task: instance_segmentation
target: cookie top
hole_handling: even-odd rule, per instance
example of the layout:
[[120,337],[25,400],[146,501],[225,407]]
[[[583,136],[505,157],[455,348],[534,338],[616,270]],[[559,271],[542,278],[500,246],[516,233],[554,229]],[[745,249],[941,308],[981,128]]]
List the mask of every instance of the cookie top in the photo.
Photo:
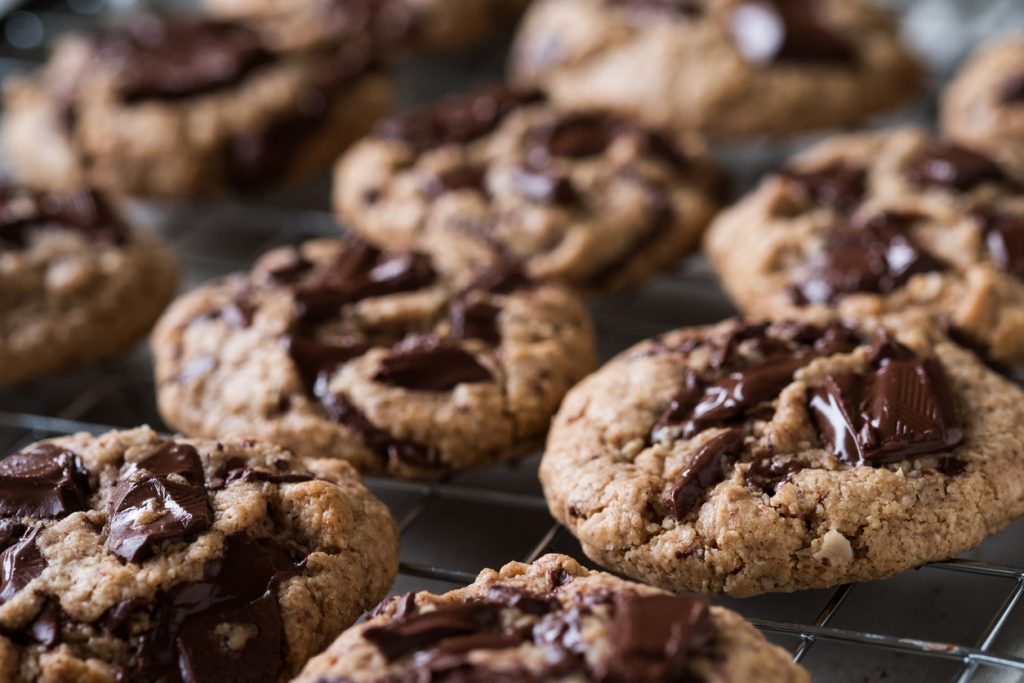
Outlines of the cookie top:
[[559,113],[537,92],[495,88],[457,97],[379,124],[374,135],[354,147],[338,164],[335,180],[335,206],[344,222],[373,242],[399,249],[446,238],[468,263],[485,263],[500,259],[516,259],[534,277],[555,278],[585,289],[610,289],[636,284],[695,248],[723,193],[723,177],[708,159],[703,144],[691,135],[671,137],[616,117],[591,113]]
[[1024,393],[932,327],[907,318],[894,320],[894,331],[870,322],[859,326],[809,316],[766,323],[727,321],[712,327],[681,330],[638,344],[572,389],[552,426],[540,474],[551,512],[579,538],[587,554],[604,565],[668,589],[751,595],[877,579],[967,550],[1024,512],[1024,466],[1019,455],[1024,444]]
[[945,135],[950,139],[993,157],[1018,179],[1024,179],[1024,36],[1017,35],[983,46],[964,66],[946,90],[941,107],[941,125]]
[[87,187],[60,193],[37,192],[7,181],[0,181],[0,386],[115,354],[144,334],[172,297],[176,281],[176,266],[170,249],[160,240],[146,232],[133,230],[101,195]]
[[172,305],[153,336],[160,409],[168,423],[191,434],[252,434],[301,452],[346,458],[362,470],[405,476],[435,476],[446,471],[495,463],[536,447],[566,390],[594,366],[593,334],[588,315],[580,300],[561,287],[532,281],[515,271],[491,269],[472,275],[446,270],[443,261],[418,252],[384,253],[361,241],[319,240],[270,252],[258,261],[250,274],[236,275],[195,290]]
[[83,434],[32,444],[0,462],[0,671],[6,681],[71,680],[88,682],[153,681],[208,683],[231,680],[275,682],[287,679],[386,592],[397,571],[397,530],[385,507],[365,489],[350,466],[337,460],[300,459],[279,448],[250,441],[199,441],[162,437],[144,428],[95,436]]
[[[335,110],[339,98],[352,98],[381,115],[387,107],[376,88],[385,88],[370,41],[356,38],[326,49],[295,54],[275,50],[256,31],[242,24],[199,17],[164,17],[140,15],[87,35],[71,35],[58,41],[46,66],[37,73],[12,79],[5,87],[6,118],[3,137],[15,173],[40,186],[61,187],[85,180],[125,194],[165,196],[210,196],[229,191],[246,192],[282,183],[312,164],[307,146],[316,131],[322,144],[341,152],[331,128],[342,116]],[[33,159],[27,145],[44,145],[47,159]]]
[[802,306],[838,307],[848,317],[920,309],[940,319],[951,331],[994,360],[1014,367],[1024,363],[1024,206],[1018,186],[992,159],[966,148],[932,139],[921,130],[900,129],[835,137],[820,144],[763,181],[755,191],[718,217],[706,237],[706,250],[723,283],[741,309],[752,314],[780,314]]
[[736,613],[686,596],[675,595],[598,572],[588,571],[569,557],[551,554],[530,564],[510,563],[499,570],[483,570],[473,585],[438,596],[423,592],[393,597],[379,606],[370,620],[344,633],[326,652],[310,661],[295,683],[372,683],[434,680],[483,681],[632,681],[638,683],[657,683],[670,681],[804,683],[811,679],[784,650],[768,643],[760,633]]
[[606,108],[654,125],[709,132],[718,135],[776,135],[850,124],[903,102],[918,89],[922,69],[900,41],[897,24],[887,12],[864,0],[541,0],[532,6],[520,29],[510,62],[513,80],[522,85],[545,87],[562,106]]

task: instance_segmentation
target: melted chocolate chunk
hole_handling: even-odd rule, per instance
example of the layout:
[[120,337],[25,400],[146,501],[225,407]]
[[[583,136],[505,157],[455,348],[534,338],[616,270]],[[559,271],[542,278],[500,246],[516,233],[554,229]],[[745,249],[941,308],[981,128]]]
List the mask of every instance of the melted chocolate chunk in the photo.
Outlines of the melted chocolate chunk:
[[955,457],[946,457],[939,460],[939,472],[946,476],[957,476],[966,470],[967,464],[965,461]]
[[862,167],[843,162],[837,162],[823,168],[812,171],[802,171],[794,169],[781,169],[778,174],[800,191],[809,201],[818,206],[831,207],[843,213],[852,213],[862,202],[866,192],[866,170]]
[[271,61],[273,57],[264,48],[255,32],[241,25],[198,18],[188,18],[168,20],[149,15],[100,33],[93,40],[94,53],[100,60],[116,65],[119,94],[128,103],[151,99],[174,100],[209,93],[241,81],[254,69]]
[[842,67],[852,67],[858,63],[859,57],[855,47],[822,22],[816,0],[744,0],[733,12],[730,27],[739,52],[749,62],[760,65],[779,63],[814,63]]
[[27,450],[16,453],[0,461],[0,515],[7,517],[62,518],[73,512],[84,510],[88,507],[90,488],[88,475],[77,455],[68,450],[52,444],[42,444]]
[[120,477],[110,503],[110,529],[107,545],[112,552],[125,561],[138,562],[152,555],[154,546],[165,541],[189,539],[210,528],[213,516],[206,489],[202,462],[196,450],[189,445],[167,442],[158,446],[127,468]]
[[297,253],[293,253],[288,261],[271,269],[267,274],[268,279],[273,283],[279,285],[290,285],[296,283],[306,275],[314,268],[314,264]]
[[423,391],[448,391],[463,383],[491,382],[493,378],[492,373],[471,354],[453,343],[430,337],[417,337],[400,346],[389,356],[383,359],[373,379],[378,382],[407,389]]
[[736,459],[742,454],[744,439],[743,430],[732,428],[712,438],[694,454],[686,467],[668,492],[667,503],[672,513],[677,519],[681,519],[691,512],[707,490],[711,488],[724,478],[722,463],[723,459]]
[[826,234],[821,250],[813,256],[809,265],[809,271],[793,289],[794,298],[800,304],[821,304],[834,303],[850,294],[859,293],[888,294],[903,286],[915,275],[948,269],[948,265],[916,243],[907,231],[916,216],[890,213],[880,215],[862,224],[840,223]]
[[1000,98],[1003,103],[1010,104],[1017,104],[1024,101],[1024,74],[1020,74],[1012,78],[1004,83],[1000,91]]
[[274,472],[263,469],[244,467],[246,468],[234,469],[229,471],[226,478],[227,483],[231,483],[236,481],[251,482],[268,482],[277,484],[296,483],[300,483],[314,480],[313,476],[309,474],[296,472]]
[[822,440],[840,459],[851,465],[878,465],[896,462],[918,455],[951,450],[962,442],[963,434],[954,396],[941,363],[935,358],[920,358],[909,349],[881,334],[875,342],[870,369],[865,374],[847,373],[827,376],[823,385],[811,394],[809,409]]
[[498,585],[492,587],[488,592],[487,597],[489,601],[498,603],[507,607],[516,609],[529,615],[541,616],[559,609],[559,602],[552,597],[536,595],[512,586]]
[[431,108],[411,114],[386,120],[377,126],[375,133],[378,138],[397,140],[409,145],[420,153],[442,145],[468,143],[492,132],[509,113],[523,106],[542,101],[544,97],[537,91],[516,91],[503,87],[495,87],[473,95],[450,98]]
[[908,179],[914,184],[925,187],[932,186],[950,188],[961,191],[968,191],[979,185],[986,183],[1006,183],[1010,182],[999,165],[987,156],[961,146],[950,143],[934,142],[909,161],[905,171]]
[[536,284],[524,270],[520,264],[508,260],[504,260],[499,263],[487,266],[478,270],[472,283],[467,289],[471,291],[475,289],[497,294],[509,294],[519,290],[532,288]]
[[415,601],[416,593],[412,591],[399,595],[397,595],[386,598],[375,607],[370,613],[371,618],[384,614],[389,606],[394,603],[398,604],[392,618],[399,619],[417,612],[417,607]]
[[47,562],[39,550],[36,540],[41,528],[35,526],[17,542],[5,549],[0,555],[0,605],[4,604],[12,599],[33,580],[39,577],[47,566]]
[[32,232],[44,230],[62,230],[76,232],[95,243],[121,245],[127,241],[128,229],[102,196],[91,190],[63,193],[40,193],[5,183],[0,183],[0,252],[7,248],[18,249],[26,247]]
[[780,460],[771,455],[752,461],[746,473],[745,480],[747,484],[761,490],[766,494],[774,495],[781,484],[787,481],[797,472],[805,467],[798,462],[787,460]]
[[[126,675],[128,681],[206,682],[240,680],[256,683],[275,683],[281,675],[284,634],[276,592],[278,583],[296,573],[296,569],[283,550],[268,541],[258,541],[246,535],[234,535],[226,539],[222,558],[207,563],[202,580],[175,586],[159,597],[150,619],[151,628],[142,638],[136,657],[136,667]],[[216,627],[225,623],[239,627],[248,636],[242,647],[232,647]]]
[[297,334],[292,334],[284,339],[284,344],[304,381],[307,389],[312,389],[321,374],[329,373],[339,366],[364,354],[370,347],[365,342],[357,341],[330,343]]
[[0,518],[0,552],[20,540],[26,530],[25,526],[16,520],[8,518]]
[[579,204],[581,199],[571,180],[565,176],[549,170],[534,171],[527,169],[517,169],[513,172],[512,179],[514,185],[521,195],[532,201],[548,204],[569,206]]
[[629,681],[635,683],[659,683],[663,681],[696,680],[696,675],[689,671],[690,657],[707,649],[716,634],[707,603],[689,597],[665,595],[638,595],[620,594],[615,597],[614,616],[610,638],[612,653],[605,663],[602,680]]
[[36,617],[21,630],[33,641],[47,647],[53,647],[60,640],[62,613],[58,602],[51,598],[47,598]]
[[391,662],[411,653],[433,647],[451,638],[474,635],[497,626],[499,622],[501,605],[481,602],[441,608],[430,612],[420,613],[395,620],[388,624],[368,629],[362,634]]
[[450,311],[451,328],[451,337],[458,340],[477,339],[497,346],[501,341],[500,331],[498,327],[498,319],[501,312],[500,308],[484,301],[478,301],[470,303],[461,301],[453,304]]
[[485,167],[468,165],[462,165],[448,169],[431,178],[428,182],[426,188],[427,194],[433,198],[438,197],[449,192],[464,190],[472,190],[486,195],[486,177],[487,171]]
[[607,149],[613,140],[622,130],[623,126],[616,120],[600,114],[581,113],[563,117],[551,125],[535,129],[528,135],[526,158],[534,168],[546,168],[554,158],[580,159],[600,155]]
[[995,207],[983,206],[972,213],[981,226],[985,239],[985,244],[992,262],[1000,269],[1024,279],[1024,217],[999,212]]

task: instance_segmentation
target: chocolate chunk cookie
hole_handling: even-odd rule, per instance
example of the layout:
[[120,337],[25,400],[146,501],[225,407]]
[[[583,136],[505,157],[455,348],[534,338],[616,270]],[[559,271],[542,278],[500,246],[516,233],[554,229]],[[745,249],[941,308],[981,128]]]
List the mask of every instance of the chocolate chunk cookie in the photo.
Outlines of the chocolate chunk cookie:
[[722,176],[707,158],[703,145],[691,136],[671,137],[616,117],[589,113],[559,113],[537,92],[496,88],[444,101],[427,109],[381,123],[373,136],[354,147],[338,164],[335,181],[335,205],[343,221],[371,241],[400,250],[445,239],[465,262],[480,264],[505,259],[519,260],[532,276],[558,279],[587,290],[611,289],[634,285],[694,249],[723,192]]
[[984,46],[965,65],[946,91],[942,104],[941,121],[944,134],[953,141],[989,155],[998,161],[1018,179],[1024,179],[1024,38],[1016,36]]
[[146,428],[94,436],[83,434],[34,444],[0,462],[0,679],[14,683],[34,681],[210,683],[238,681],[274,683],[286,680],[386,592],[397,571],[397,530],[385,507],[365,489],[350,466],[338,460],[301,459],[278,447],[249,441],[197,441],[161,437]]
[[520,30],[511,62],[512,79],[520,85],[545,87],[559,105],[575,108],[605,108],[653,125],[700,130],[718,135],[778,135],[851,124],[900,104],[917,91],[922,70],[900,41],[896,23],[888,13],[864,0],[540,0],[532,6]]
[[154,235],[131,229],[101,195],[88,189],[49,193],[34,191],[0,180],[0,386],[118,356],[144,335],[174,295],[178,269],[170,249]]
[[153,338],[160,410],[169,424],[194,435],[249,434],[281,444],[301,454],[321,454],[347,459],[364,471],[406,476],[436,476],[446,471],[492,464],[536,447],[565,392],[594,366],[593,333],[587,312],[579,300],[561,287],[532,281],[513,269],[486,269],[469,278],[445,269],[443,262],[418,252],[385,253],[360,241],[320,240],[271,252],[259,260],[250,274],[240,274],[198,289],[175,303],[159,324]]
[[330,48],[301,54],[285,54],[269,48],[254,31],[241,25],[198,18],[163,19],[147,15],[89,36],[74,36],[59,41],[47,66],[36,74],[12,79],[6,86],[2,138],[13,173],[37,186],[62,188],[86,181],[122,194],[159,197],[206,197],[229,192],[250,192],[300,183],[327,167],[349,142],[364,133],[391,105],[390,81],[377,67],[369,41],[354,39]]
[[668,681],[807,683],[811,679],[783,650],[772,645],[740,615],[687,596],[674,595],[602,573],[588,571],[567,556],[547,555],[530,564],[509,563],[499,571],[483,570],[474,584],[439,596],[423,592],[393,597],[379,606],[370,620],[344,633],[326,652],[310,661],[294,683],[397,683],[419,681],[540,682],[630,681],[637,683],[656,683]]
[[528,4],[530,0],[203,0],[204,7],[214,15],[222,18],[242,21],[257,28],[276,48],[287,50],[301,50],[334,45],[359,36],[369,36],[383,52],[403,52],[424,50],[453,51],[469,48],[485,43],[503,29],[509,29]]
[[1024,204],[1018,185],[991,158],[955,144],[933,140],[920,130],[902,129],[838,137],[825,141],[762,182],[756,191],[720,215],[706,237],[706,250],[725,287],[742,310],[755,315],[780,315],[799,307],[836,307],[849,318],[915,309],[940,319],[956,335],[996,362],[1012,366],[1024,365]]
[[803,318],[752,324],[733,319],[712,327],[679,330],[631,348],[570,392],[553,424],[540,474],[552,514],[579,538],[587,555],[604,565],[665,588],[746,596],[771,591],[788,591],[876,579],[965,551],[1024,513],[1024,393],[933,327],[903,317],[894,332],[875,323],[856,326],[806,314]]

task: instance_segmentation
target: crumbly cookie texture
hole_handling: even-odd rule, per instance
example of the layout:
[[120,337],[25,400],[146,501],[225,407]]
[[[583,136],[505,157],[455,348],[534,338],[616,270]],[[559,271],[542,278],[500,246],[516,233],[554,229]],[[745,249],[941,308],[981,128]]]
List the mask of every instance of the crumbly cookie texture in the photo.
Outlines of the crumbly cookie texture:
[[1017,35],[982,47],[964,66],[949,86],[943,98],[941,110],[941,124],[943,132],[949,139],[992,156],[1018,179],[1024,179],[1024,36]]
[[953,333],[996,362],[1012,366],[1024,365],[1024,206],[1017,184],[991,159],[965,148],[932,139],[916,128],[838,136],[821,143],[763,181],[759,188],[717,218],[705,239],[706,252],[724,286],[742,311],[755,315],[781,315],[800,307],[837,307],[843,316],[852,318],[909,310],[925,311],[945,323]]
[[214,683],[231,680],[273,683],[287,679],[387,591],[397,571],[397,529],[384,505],[370,494],[350,465],[335,459],[301,459],[278,447],[251,441],[203,441],[161,437],[146,428],[96,435],[80,434],[33,444],[0,463],[0,679],[17,683],[32,681]]
[[400,54],[424,50],[449,52],[471,48],[485,43],[503,29],[510,29],[530,0],[203,0],[204,7],[215,16],[244,22],[256,28],[276,48],[286,50],[302,50],[327,46],[359,36],[369,35],[383,53]]
[[554,422],[539,473],[552,514],[580,539],[586,553],[599,563],[666,589],[750,595],[877,579],[965,551],[1024,513],[1024,393],[921,319],[893,318],[894,332],[871,322],[859,327],[811,316],[755,325],[732,320],[713,327],[679,330],[630,349],[571,390]]
[[625,680],[643,683],[667,681],[806,683],[811,679],[784,650],[768,643],[756,629],[732,611],[586,569],[568,557],[551,554],[528,564],[513,562],[498,570],[484,570],[472,585],[439,596],[423,592],[394,597],[381,604],[369,621],[347,631],[324,653],[310,661],[294,683],[395,683],[430,680],[489,681],[546,681],[571,682]]
[[557,279],[586,290],[616,289],[636,284],[695,249],[723,194],[723,176],[709,160],[702,142],[690,135],[675,138],[602,113],[559,113],[537,92],[496,88],[447,100],[429,108],[381,123],[373,136],[355,146],[337,165],[334,198],[340,219],[370,241],[398,250],[443,239],[454,246],[452,257],[474,265],[509,259],[520,261],[531,276]]
[[167,244],[147,232],[131,229],[99,194],[87,189],[55,193],[36,192],[8,183],[0,184],[0,386],[116,357],[144,336],[174,295],[178,268]]
[[851,124],[904,102],[918,90],[922,69],[899,39],[897,24],[887,12],[862,0],[540,0],[531,7],[521,27],[511,58],[511,76],[518,85],[545,87],[559,105],[572,108],[605,108],[653,125],[725,135],[778,135]]
[[64,189],[87,181],[120,194],[157,197],[209,197],[231,192],[245,193],[298,184],[325,169],[349,143],[367,131],[391,107],[391,80],[378,69],[369,41],[353,40],[333,48],[290,55],[269,48],[254,31],[241,25],[198,18],[163,19],[147,15],[89,36],[73,36],[59,41],[47,65],[36,74],[10,79],[5,85],[5,116],[0,133],[13,174],[35,186]]
[[565,392],[594,366],[593,333],[588,314],[577,297],[559,286],[531,281],[515,271],[490,269],[474,276],[445,270],[440,262],[420,253],[384,253],[360,241],[319,240],[274,251],[261,258],[251,273],[233,276],[198,289],[174,303],[153,335],[160,411],[169,424],[194,435],[250,434],[285,446],[301,454],[316,453],[347,459],[362,470],[404,476],[433,476],[452,470],[491,464],[519,455],[538,445]]

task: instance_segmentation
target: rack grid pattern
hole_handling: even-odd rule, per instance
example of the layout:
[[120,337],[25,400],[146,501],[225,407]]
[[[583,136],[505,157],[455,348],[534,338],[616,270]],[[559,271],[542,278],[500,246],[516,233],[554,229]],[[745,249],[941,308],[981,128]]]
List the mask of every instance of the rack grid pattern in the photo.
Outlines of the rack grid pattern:
[[[885,581],[741,600],[720,598],[715,601],[743,613],[822,681],[895,681],[1024,682],[1024,523],[1018,523],[966,556],[932,564]],[[539,454],[501,468],[453,475],[431,483],[369,478],[368,485],[391,509],[402,532],[402,562],[396,590],[447,590],[474,580],[477,570],[515,560],[530,561],[547,552],[563,552],[592,567],[575,540],[549,517],[536,476]],[[183,267],[183,289],[248,266],[256,255],[271,247],[338,232],[330,215],[314,207],[327,205],[323,185],[305,196],[280,198],[271,203],[221,203],[206,206],[134,207],[134,213],[163,233],[177,248]],[[131,357],[105,366],[0,391],[0,457],[36,440],[79,431],[98,432],[144,424],[165,430],[154,405],[151,363],[143,348]],[[704,264],[696,258],[676,272],[665,275],[638,292],[592,302],[603,359],[644,338],[680,326],[715,322],[734,312]],[[401,75],[405,101],[417,101],[496,73],[501,56],[476,55],[466,59],[442,59]],[[96,20],[100,0],[52,0],[15,11],[37,18],[46,35]],[[8,14],[0,44],[0,76],[36,64],[43,54],[38,47],[12,45]],[[761,149],[756,160],[740,160],[740,177],[751,177],[789,150],[785,148]]]

